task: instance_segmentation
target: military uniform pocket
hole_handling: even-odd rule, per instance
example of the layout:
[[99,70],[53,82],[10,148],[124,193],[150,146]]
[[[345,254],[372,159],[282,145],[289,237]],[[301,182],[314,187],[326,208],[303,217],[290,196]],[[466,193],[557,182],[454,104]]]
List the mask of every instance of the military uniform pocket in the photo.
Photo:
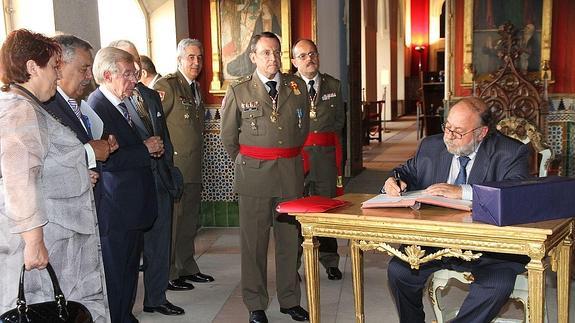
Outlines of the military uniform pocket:
[[246,109],[241,112],[242,124],[242,131],[250,134],[255,136],[259,136],[266,135],[266,128],[265,124],[262,119],[264,115],[262,108],[258,107],[259,108]]
[[236,158],[236,164],[245,166],[251,168],[256,168],[254,169],[260,168],[261,160],[253,158],[240,154],[238,154]]

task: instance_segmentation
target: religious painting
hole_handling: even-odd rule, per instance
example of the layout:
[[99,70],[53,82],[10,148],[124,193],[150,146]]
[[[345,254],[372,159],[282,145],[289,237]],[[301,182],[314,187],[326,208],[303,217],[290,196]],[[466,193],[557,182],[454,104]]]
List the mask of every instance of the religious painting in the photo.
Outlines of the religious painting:
[[[519,49],[519,56],[515,64],[518,71],[526,75],[531,73],[542,78],[542,67],[549,64],[551,37],[551,14],[552,0],[465,0],[464,61],[464,76],[463,80],[468,86],[474,79],[477,81],[498,70],[504,63],[502,58],[498,56],[496,45],[500,38],[498,31],[499,27],[508,22],[512,24],[517,32],[517,42]],[[547,77],[551,78],[550,70]]]
[[216,94],[223,94],[229,83],[239,78],[252,74],[255,70],[255,65],[251,62],[249,45],[251,37],[265,31],[272,32],[279,36],[282,46],[282,70],[287,71],[289,67],[289,44],[291,43],[289,31],[289,0],[211,0],[212,32],[216,26],[217,31],[212,33],[212,44],[218,44],[213,46],[213,68],[214,76],[210,88],[210,92]]

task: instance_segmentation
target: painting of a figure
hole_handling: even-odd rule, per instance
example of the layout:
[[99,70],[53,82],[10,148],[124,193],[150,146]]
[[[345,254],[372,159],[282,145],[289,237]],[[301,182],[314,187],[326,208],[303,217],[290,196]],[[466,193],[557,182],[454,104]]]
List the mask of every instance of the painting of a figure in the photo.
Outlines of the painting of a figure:
[[250,50],[249,43],[252,36],[265,31],[270,31],[276,34],[281,38],[281,0],[220,0],[221,54],[224,80],[231,80],[254,73],[255,66],[251,61],[249,57]]
[[482,75],[496,71],[503,63],[497,55],[495,47],[500,35],[496,32],[499,26],[507,22],[512,23],[518,31],[518,42],[520,49],[520,54],[516,66],[522,73],[535,72],[539,71],[541,58],[541,40],[543,0],[474,0],[473,33],[473,67],[477,75]]

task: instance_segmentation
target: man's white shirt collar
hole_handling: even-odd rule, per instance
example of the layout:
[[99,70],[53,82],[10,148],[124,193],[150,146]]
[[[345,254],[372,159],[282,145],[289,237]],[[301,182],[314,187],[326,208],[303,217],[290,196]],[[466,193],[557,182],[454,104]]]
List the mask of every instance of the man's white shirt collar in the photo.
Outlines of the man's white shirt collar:
[[276,91],[278,88],[279,84],[281,80],[280,76],[280,72],[278,71],[275,75],[273,79],[269,79],[263,75],[256,69],[256,73],[261,81],[268,89],[269,92],[269,90],[268,86],[266,83],[269,81],[275,81],[276,83]]

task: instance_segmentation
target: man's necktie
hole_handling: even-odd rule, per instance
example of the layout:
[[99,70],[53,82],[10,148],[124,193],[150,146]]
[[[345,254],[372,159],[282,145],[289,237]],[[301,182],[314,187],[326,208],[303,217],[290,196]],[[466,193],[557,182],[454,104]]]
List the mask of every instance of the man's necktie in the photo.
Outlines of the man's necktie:
[[132,100],[136,109],[136,110],[149,134],[153,135],[154,133],[153,127],[149,112],[145,105],[145,103],[138,89],[134,88],[132,96]]
[[86,130],[86,132],[89,138],[92,139],[91,126],[89,118],[83,114],[82,114],[79,106],[76,101],[77,100],[69,98],[68,102],[73,111],[77,117],[83,124]]
[[457,177],[454,183],[455,185],[459,185],[466,184],[467,182],[467,177],[466,166],[470,160],[471,159],[467,156],[462,156],[457,158],[460,164],[460,169]]
[[198,100],[197,89],[196,82],[194,81],[192,81],[190,85],[191,90],[192,94],[192,97],[195,103],[197,104],[199,103]]
[[270,97],[274,99],[276,99],[278,93],[276,87],[277,82],[275,81],[270,81],[266,82],[266,84],[270,89],[269,92]]
[[309,80],[308,85],[309,83],[309,94],[311,99],[314,100],[317,93],[314,87],[315,81],[313,80]]
[[118,104],[118,108],[119,107],[121,111],[123,116],[131,127],[132,125],[133,127],[133,123],[130,115],[129,114],[127,107],[125,104],[125,103],[122,102]]

